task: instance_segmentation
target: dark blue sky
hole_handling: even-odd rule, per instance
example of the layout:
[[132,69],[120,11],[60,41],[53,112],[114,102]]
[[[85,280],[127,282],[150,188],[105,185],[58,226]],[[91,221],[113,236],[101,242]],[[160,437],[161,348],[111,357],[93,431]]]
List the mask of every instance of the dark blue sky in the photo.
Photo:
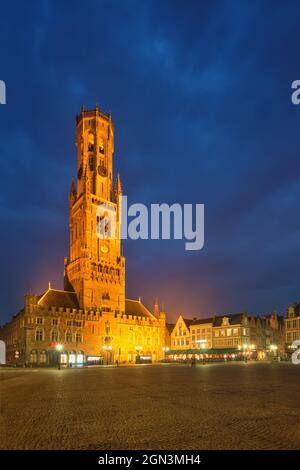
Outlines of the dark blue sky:
[[126,243],[127,271],[127,296],[141,297],[149,307],[157,296],[173,317],[182,311],[186,316],[231,313],[243,310],[265,313],[275,308],[282,313],[291,302],[300,299],[300,107],[291,104],[291,82],[300,78],[300,2],[250,1],[115,1],[2,2],[0,20],[0,78],[7,84],[7,105],[0,107],[0,196],[1,218],[0,310],[2,322],[22,306],[24,292],[42,293],[50,280],[55,287],[62,288],[63,258],[68,252],[68,194],[71,176],[75,174],[75,116],[82,104],[90,108],[98,101],[103,112],[111,111],[116,130],[115,171],[120,171],[124,191],[131,200],[148,204],[152,202],[204,203],[206,207],[205,248],[199,252],[185,252],[183,242],[143,241]]

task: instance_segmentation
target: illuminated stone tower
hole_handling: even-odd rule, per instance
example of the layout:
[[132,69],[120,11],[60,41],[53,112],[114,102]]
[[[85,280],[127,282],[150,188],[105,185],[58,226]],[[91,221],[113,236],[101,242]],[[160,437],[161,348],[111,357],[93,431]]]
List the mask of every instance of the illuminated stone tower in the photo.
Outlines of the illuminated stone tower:
[[[120,217],[121,185],[119,175],[113,188],[113,178],[114,126],[110,115],[100,112],[97,104],[95,110],[86,110],[82,107],[81,113],[76,119],[77,173],[77,183],[72,179],[69,199],[70,223],[70,257],[65,259],[65,290],[75,290],[81,308],[101,309],[104,311],[125,312],[125,260],[121,253],[120,230]],[[115,228],[116,234],[112,239],[109,233],[108,227]],[[97,236],[97,228],[102,227],[101,236]],[[116,221],[110,225],[106,224],[106,220]]]

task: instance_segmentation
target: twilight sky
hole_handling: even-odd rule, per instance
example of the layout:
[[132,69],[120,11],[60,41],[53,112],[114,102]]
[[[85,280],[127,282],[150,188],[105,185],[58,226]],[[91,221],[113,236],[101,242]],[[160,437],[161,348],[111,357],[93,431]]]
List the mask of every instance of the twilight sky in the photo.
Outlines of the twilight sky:
[[68,195],[71,177],[76,174],[75,137],[75,117],[83,102],[88,109],[98,103],[103,112],[111,111],[115,126],[115,173],[120,172],[124,192],[132,202],[205,203],[205,248],[198,252],[186,252],[182,241],[133,241],[125,243],[127,270],[127,296],[141,299],[151,308],[156,296],[173,318],[180,312],[188,316],[203,316],[243,311],[265,313],[275,308],[282,313],[291,302],[300,300],[300,106],[291,104],[291,82],[300,78],[300,2],[250,1],[142,1],[114,0],[82,2],[53,1],[7,2],[1,4],[0,25],[0,77],[7,85],[7,104],[0,106],[0,197],[1,223],[0,306],[1,324],[22,307],[24,294],[30,291],[41,294],[51,280],[53,287],[62,288],[63,258],[68,252]]

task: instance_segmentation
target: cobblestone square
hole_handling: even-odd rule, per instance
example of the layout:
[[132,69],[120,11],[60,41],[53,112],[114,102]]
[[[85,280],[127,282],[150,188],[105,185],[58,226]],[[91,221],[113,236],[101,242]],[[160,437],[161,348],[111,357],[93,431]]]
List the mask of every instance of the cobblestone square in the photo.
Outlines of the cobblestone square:
[[300,368],[289,363],[234,363],[229,364],[207,364],[193,368],[183,365],[145,365],[128,367],[67,369],[63,370],[49,369],[1,369],[1,449],[219,449],[300,449]]

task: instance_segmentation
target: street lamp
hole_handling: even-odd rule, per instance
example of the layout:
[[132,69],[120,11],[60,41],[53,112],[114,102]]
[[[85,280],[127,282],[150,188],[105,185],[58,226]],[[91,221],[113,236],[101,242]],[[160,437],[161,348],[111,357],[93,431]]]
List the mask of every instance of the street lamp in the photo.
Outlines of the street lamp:
[[60,354],[63,349],[63,345],[59,343],[57,344],[56,345],[56,349],[58,353],[57,359],[58,361],[58,369],[60,369],[60,366],[61,354]]
[[139,363],[140,361],[139,356],[140,358],[140,353],[142,349],[142,346],[137,345],[136,347],[135,345],[135,349],[137,353],[136,356],[136,363]]
[[273,352],[274,358],[274,360],[277,355],[278,346],[275,344],[271,344],[270,346],[270,350]]
[[244,362],[247,363],[247,352],[248,346],[245,342],[242,347],[243,348]]

